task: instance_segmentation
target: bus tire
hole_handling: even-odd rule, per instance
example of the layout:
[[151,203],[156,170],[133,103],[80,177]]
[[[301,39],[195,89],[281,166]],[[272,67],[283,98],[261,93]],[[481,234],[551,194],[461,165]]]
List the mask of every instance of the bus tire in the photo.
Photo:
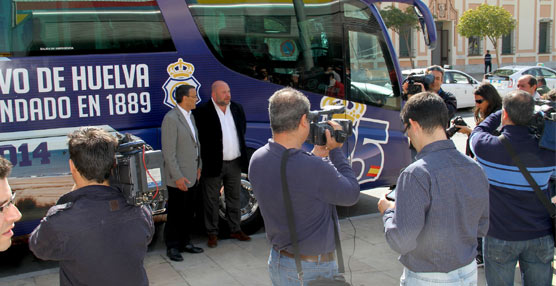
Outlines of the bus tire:
[[[242,173],[241,178],[240,203],[241,230],[247,234],[252,234],[258,231],[264,224],[258,203],[253,193],[252,188],[246,173]],[[221,190],[219,214],[220,220],[219,224],[220,234],[226,236],[230,231],[225,218],[225,199],[223,191]]]

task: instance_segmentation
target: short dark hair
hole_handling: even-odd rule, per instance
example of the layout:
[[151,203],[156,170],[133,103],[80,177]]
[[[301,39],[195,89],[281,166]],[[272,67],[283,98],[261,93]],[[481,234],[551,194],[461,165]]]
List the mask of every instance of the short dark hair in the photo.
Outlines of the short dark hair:
[[109,133],[97,127],[81,127],[81,128],[69,134],[68,146],[70,158],[79,173],[88,180],[102,183],[108,179],[115,162],[115,154],[118,143],[117,139]]
[[475,122],[478,124],[492,113],[502,108],[502,99],[499,94],[495,87],[488,83],[483,83],[476,88],[474,92],[475,95],[478,95],[488,102],[488,106],[485,114],[480,114],[479,108],[475,107],[474,112]]
[[0,179],[3,179],[9,176],[12,166],[11,162],[3,157],[1,155],[0,157]]
[[292,88],[286,87],[275,92],[269,99],[269,115],[272,132],[277,133],[296,130],[300,120],[304,114],[308,114],[310,110],[310,103],[306,96],[299,91]]
[[177,103],[181,103],[183,99],[184,95],[185,97],[189,96],[189,92],[190,90],[195,88],[194,86],[183,84],[178,87],[175,92],[175,98]]
[[441,72],[444,77],[445,71],[441,66],[437,65],[433,65],[429,67],[428,67],[425,72],[426,73],[428,73],[432,71],[437,71]]
[[503,99],[503,108],[507,113],[511,121],[516,125],[526,126],[532,118],[534,111],[534,100],[532,95],[527,92],[520,90],[515,90],[508,93]]
[[543,76],[540,76],[536,77],[536,79],[538,83],[543,83],[541,84],[546,85],[546,81],[544,77]]
[[447,128],[447,122],[449,122],[448,110],[444,102],[441,97],[434,93],[428,92],[421,92],[410,97],[403,108],[400,114],[401,119],[404,124],[409,124],[409,119],[416,121],[420,124],[424,131],[431,133],[436,128]]

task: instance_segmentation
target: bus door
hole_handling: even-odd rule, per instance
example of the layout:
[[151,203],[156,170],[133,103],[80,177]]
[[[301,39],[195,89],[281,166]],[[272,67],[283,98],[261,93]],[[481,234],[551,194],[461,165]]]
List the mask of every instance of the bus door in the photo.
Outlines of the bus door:
[[344,10],[345,23],[343,30],[345,52],[346,82],[346,109],[345,118],[352,120],[354,127],[354,134],[347,143],[348,153],[352,167],[361,185],[366,183],[368,187],[383,185],[388,182],[395,182],[395,178],[399,172],[396,168],[409,162],[409,155],[407,151],[407,141],[402,134],[399,114],[401,107],[401,97],[395,91],[398,85],[394,70],[394,63],[383,35],[382,30],[371,13],[359,13],[356,7],[346,4]]

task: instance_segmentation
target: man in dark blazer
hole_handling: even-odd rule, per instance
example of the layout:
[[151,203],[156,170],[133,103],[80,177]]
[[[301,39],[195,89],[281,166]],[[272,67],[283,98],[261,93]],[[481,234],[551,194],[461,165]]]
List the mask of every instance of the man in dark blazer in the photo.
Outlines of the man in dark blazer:
[[226,206],[226,219],[231,232],[230,237],[243,241],[247,241],[251,239],[240,230],[240,203],[241,173],[242,167],[247,165],[247,156],[244,136],[246,131],[246,119],[243,109],[240,104],[231,101],[231,93],[228,84],[223,81],[215,81],[211,87],[211,100],[200,106],[194,113],[199,131],[199,138],[202,146],[201,155],[204,165],[202,171],[202,179],[205,219],[205,225],[208,236],[207,245],[212,248],[217,246],[220,189],[224,186],[224,190]]
[[162,151],[164,159],[164,173],[168,187],[169,196],[167,208],[168,212],[164,234],[168,257],[174,261],[184,261],[180,252],[199,253],[203,252],[202,248],[196,247],[191,243],[190,232],[193,228],[195,199],[200,179],[202,164],[200,153],[199,137],[191,111],[196,108],[197,94],[195,88],[189,85],[181,85],[176,89],[175,98],[177,105],[165,115],[161,128]]

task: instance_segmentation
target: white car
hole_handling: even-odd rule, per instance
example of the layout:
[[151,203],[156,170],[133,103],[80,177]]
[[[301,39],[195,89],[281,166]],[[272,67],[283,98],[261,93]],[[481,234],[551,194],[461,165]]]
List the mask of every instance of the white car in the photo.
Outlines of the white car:
[[[475,106],[474,89],[481,84],[471,76],[459,70],[445,69],[444,82],[441,86],[442,90],[452,93],[456,97],[458,109],[462,108],[466,108]],[[406,70],[402,71],[402,74],[405,78],[412,73],[417,74],[424,74],[426,69],[413,69],[411,70]]]
[[492,84],[499,92],[500,96],[504,96],[509,92],[517,89],[517,80],[524,75],[531,75],[536,77],[540,76],[544,77],[548,87],[552,89],[556,88],[556,71],[547,67],[539,66],[505,66],[507,67],[502,67],[487,75],[483,81]]

